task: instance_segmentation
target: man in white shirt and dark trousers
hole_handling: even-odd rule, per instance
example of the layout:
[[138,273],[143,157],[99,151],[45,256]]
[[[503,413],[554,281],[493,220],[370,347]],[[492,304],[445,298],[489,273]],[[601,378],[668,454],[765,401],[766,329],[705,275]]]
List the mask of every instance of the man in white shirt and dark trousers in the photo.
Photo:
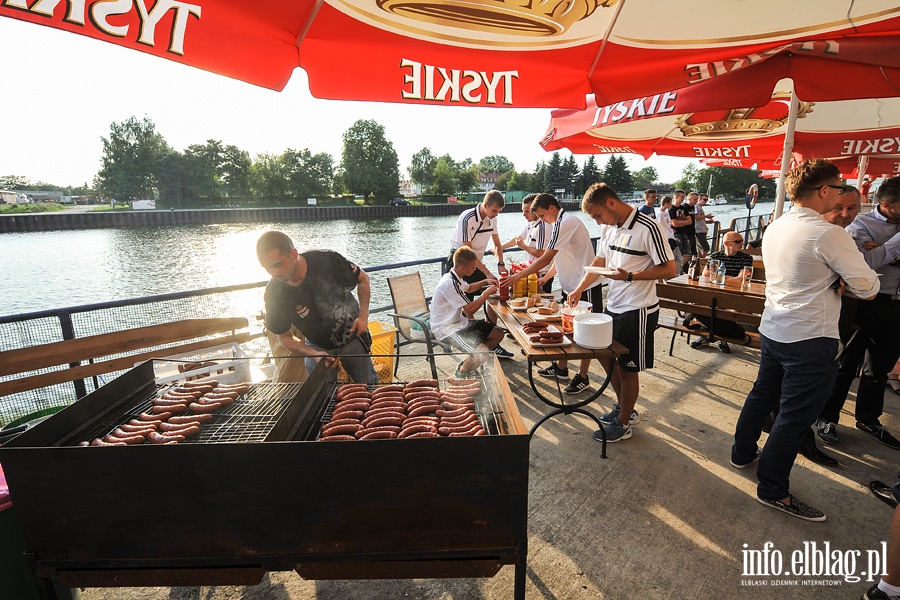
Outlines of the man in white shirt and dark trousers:
[[[536,217],[532,210],[532,203],[538,194],[531,193],[525,196],[522,201],[522,213],[528,223],[520,235],[506,242],[502,246],[503,251],[515,245],[524,251],[528,256],[527,262],[532,262],[542,255],[549,241],[553,226]],[[539,272],[539,277],[545,280],[540,290],[548,294],[552,292],[553,278],[552,274],[547,278],[550,267],[545,267]]]
[[[613,317],[613,338],[625,346],[629,352],[602,366],[611,374],[611,383],[618,399],[612,410],[600,419],[604,426],[608,443],[632,438],[631,422],[636,422],[634,409],[639,393],[639,372],[653,367],[654,349],[654,335],[658,318],[659,304],[656,292],[656,280],[673,277],[676,265],[666,236],[656,221],[620,200],[614,189],[603,183],[595,183],[587,190],[582,201],[582,211],[588,214],[602,228],[592,266],[604,266],[617,270],[615,274],[608,275],[609,286],[605,313]],[[576,299],[583,290],[597,283],[599,275],[585,272],[580,283],[572,292],[572,297]],[[593,437],[599,441],[603,438],[599,430]]]
[[[498,261],[498,266],[504,266],[502,245],[498,233],[496,218],[505,205],[503,194],[495,189],[486,193],[482,203],[460,214],[451,241],[451,250],[443,269],[443,273],[449,272],[453,267],[453,255],[461,246],[469,246],[478,256],[476,268],[470,275],[463,279],[471,285],[487,279],[495,280],[494,276],[481,260],[484,255],[489,240],[493,241],[495,254]],[[493,351],[499,358],[513,358],[513,354],[498,345]],[[485,317],[492,323],[497,323],[497,317],[489,305],[484,305]],[[475,298],[475,294],[469,294],[470,301]]]
[[[839,168],[827,160],[807,160],[790,172],[785,185],[795,207],[768,226],[763,247],[763,258],[767,269],[766,302],[759,330],[761,338],[760,363],[756,382],[746,399],[736,426],[730,464],[736,468],[745,468],[757,460],[757,500],[764,505],[805,520],[825,521],[825,514],[799,500],[789,489],[790,472],[806,432],[819,415],[836,377],[839,346],[838,322],[842,301],[833,285],[841,277],[848,290],[863,299],[872,298],[879,290],[878,276],[866,263],[848,232],[823,220],[822,214],[832,209],[843,190]],[[767,416],[776,406],[781,408],[762,451],[757,446]]]

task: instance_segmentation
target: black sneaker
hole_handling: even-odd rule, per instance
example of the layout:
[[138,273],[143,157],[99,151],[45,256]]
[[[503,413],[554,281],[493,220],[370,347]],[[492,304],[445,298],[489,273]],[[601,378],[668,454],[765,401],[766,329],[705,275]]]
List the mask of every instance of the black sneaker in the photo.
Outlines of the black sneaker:
[[898,501],[893,494],[893,488],[890,486],[878,480],[870,481],[869,487],[871,492],[880,500],[884,502],[893,508],[897,508]]
[[541,376],[562,381],[567,381],[569,377],[568,369],[560,369],[555,363],[545,369],[541,369],[537,371]]
[[822,419],[818,419],[816,425],[817,435],[821,441],[827,444],[837,444],[839,440],[836,430],[836,423]]
[[589,388],[589,382],[587,378],[583,377],[579,374],[575,374],[568,386],[564,387],[564,392],[571,395],[577,394],[586,390]]
[[694,341],[690,344],[691,348],[698,349],[711,345],[709,339],[701,336]]
[[751,459],[751,460],[745,463],[739,463],[732,459],[731,458],[730,464],[735,468],[739,469],[743,469],[752,464],[758,461],[761,453],[761,449],[757,449],[756,453]]
[[791,504],[787,505],[777,500],[768,500],[757,497],[757,501],[762,504],[801,519],[816,522],[821,522],[826,520],[826,515],[817,509],[805,504],[794,496],[791,496]]
[[724,353],[731,353],[731,349],[729,345],[726,341],[722,340],[721,339],[718,343],[718,347],[721,352]]
[[500,358],[510,359],[514,357],[514,353],[510,352],[498,345],[493,349],[493,353]]
[[878,588],[878,584],[876,583],[862,596],[862,600],[894,600],[897,596],[890,596]]
[[900,449],[900,442],[889,433],[881,424],[877,423],[869,425],[860,422],[856,422],[856,427],[862,431],[870,435],[881,443],[894,449]]

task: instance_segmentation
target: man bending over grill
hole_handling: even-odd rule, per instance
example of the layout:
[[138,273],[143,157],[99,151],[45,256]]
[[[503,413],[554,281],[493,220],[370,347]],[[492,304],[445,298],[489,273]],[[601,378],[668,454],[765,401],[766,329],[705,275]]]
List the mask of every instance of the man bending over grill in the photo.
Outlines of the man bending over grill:
[[475,371],[504,338],[504,331],[484,320],[473,320],[476,312],[483,307],[489,296],[497,291],[496,280],[487,279],[474,283],[467,283],[465,278],[473,273],[478,267],[479,262],[477,253],[467,246],[462,246],[453,253],[453,268],[443,275],[434,293],[430,307],[430,324],[435,337],[471,354],[458,364],[455,377],[472,377]]
[[[369,277],[362,269],[336,252],[328,250],[310,250],[299,254],[288,235],[277,231],[268,231],[261,236],[257,243],[257,256],[261,265],[272,277],[265,289],[266,327],[291,354],[305,357],[306,368],[311,372],[319,358],[324,357],[329,368],[336,366],[338,359],[351,379],[358,383],[376,383],[378,379],[370,355],[372,339],[368,329],[368,316],[370,296]],[[296,335],[292,330],[292,325],[301,335]],[[355,289],[360,301],[352,294]]]

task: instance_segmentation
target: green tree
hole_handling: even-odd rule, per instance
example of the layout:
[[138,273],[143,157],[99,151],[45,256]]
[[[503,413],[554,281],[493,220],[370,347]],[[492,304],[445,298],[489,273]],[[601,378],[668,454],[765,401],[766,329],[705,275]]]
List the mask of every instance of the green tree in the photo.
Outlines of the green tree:
[[700,167],[694,163],[690,163],[683,168],[680,179],[675,182],[675,187],[689,191],[697,189],[700,176]]
[[458,189],[456,177],[456,169],[453,161],[448,154],[437,159],[433,173],[434,178],[431,187],[428,189],[428,193],[434,195],[445,195],[450,196],[456,194]]
[[514,169],[515,165],[504,156],[497,155],[493,155],[482,158],[477,165],[481,173],[505,173]]
[[575,195],[582,196],[591,185],[600,181],[601,179],[601,174],[596,162],[596,157],[592,154],[586,160],[576,186]]
[[219,167],[223,150],[222,141],[209,139],[205,144],[192,144],[186,149],[184,154],[190,166],[190,170],[194,178],[197,197],[210,199],[223,197],[220,182]]
[[252,163],[249,153],[233,145],[228,145],[223,148],[220,156],[219,171],[220,183],[226,197],[246,197],[250,195],[250,171]]
[[30,189],[31,183],[29,179],[23,176],[13,175],[8,175],[4,176],[0,176],[0,188],[7,190],[25,190]]
[[478,177],[480,172],[478,166],[472,163],[471,159],[468,158],[460,162],[454,162],[453,165],[455,172],[457,187],[457,193],[464,194],[472,191],[477,188]]
[[424,189],[428,189],[433,185],[434,175],[434,171],[437,161],[437,159],[428,148],[424,148],[412,156],[410,165],[408,171],[412,182],[421,185]]
[[576,163],[573,155],[569,155],[564,161],[562,167],[563,174],[566,182],[566,195],[575,195],[579,182],[580,170]]
[[540,193],[547,192],[548,190],[546,182],[547,168],[547,164],[542,161],[536,164],[530,187],[524,189],[530,189],[535,193]]
[[160,163],[159,199],[166,205],[172,207],[181,207],[183,202],[198,197],[194,178],[189,161],[183,154],[173,150],[164,156]]
[[613,154],[607,163],[603,175],[603,181],[608,185],[614,188],[620,195],[630,195],[634,188],[633,178],[623,157]]
[[282,157],[267,153],[266,152],[257,156],[250,169],[250,185],[254,196],[266,199],[282,199],[288,197],[290,188],[290,172]]
[[559,152],[554,151],[544,173],[544,182],[543,191],[559,196],[560,192],[555,191],[561,189],[566,190],[568,183],[566,177],[566,173],[563,168],[563,164]]
[[103,153],[97,179],[104,194],[115,199],[154,198],[158,187],[160,166],[163,159],[171,150],[162,136],[156,132],[155,124],[146,115],[141,121],[133,116],[124,121],[111,123],[109,137],[102,137]]
[[503,174],[498,181],[498,189],[505,190],[519,190],[530,191],[534,189],[533,181],[535,177],[531,174],[526,172],[518,172],[514,170]]
[[363,195],[365,204],[371,204],[371,198],[386,202],[398,193],[400,180],[399,173],[399,161],[393,145],[386,137],[384,127],[373,120],[359,120],[343,134],[342,166],[344,170],[343,183],[351,193]]
[[289,149],[280,157],[288,183],[288,194],[293,197],[302,198],[324,196],[331,193],[333,185],[333,158],[328,153],[321,153],[314,155],[307,149],[300,151]]
[[[708,167],[698,172],[699,191],[704,192],[709,188],[713,196],[723,194],[729,199],[738,199],[743,201],[747,189],[755,182],[759,187],[759,198],[774,199],[776,192],[776,180],[760,178],[758,170],[723,167]],[[712,177],[712,185],[709,186],[710,177]]]
[[643,190],[652,188],[658,184],[658,172],[653,166],[648,166],[636,171],[633,175],[634,189],[643,191]]

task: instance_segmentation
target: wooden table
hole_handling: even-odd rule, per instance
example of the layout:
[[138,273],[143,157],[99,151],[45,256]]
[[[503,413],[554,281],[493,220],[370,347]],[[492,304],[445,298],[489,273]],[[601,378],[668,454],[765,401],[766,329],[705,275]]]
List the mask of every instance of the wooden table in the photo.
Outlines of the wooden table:
[[708,290],[712,293],[727,293],[738,294],[754,298],[758,298],[764,301],[766,286],[764,282],[752,280],[748,288],[743,288],[739,279],[727,280],[723,286],[719,286],[709,279],[690,280],[686,274],[670,279],[666,280],[657,285],[673,285]]
[[[531,436],[548,419],[561,414],[569,415],[575,413],[581,414],[593,419],[602,433],[601,457],[606,459],[606,436],[604,427],[598,417],[583,408],[601,395],[610,382],[611,372],[608,372],[599,389],[588,398],[571,404],[567,404],[557,379],[559,402],[554,401],[546,397],[537,389],[533,375],[533,367],[536,362],[566,360],[597,359],[603,361],[614,360],[621,355],[627,353],[627,348],[615,340],[609,348],[599,349],[592,349],[581,347],[573,342],[568,346],[548,347],[535,347],[531,345],[527,336],[520,330],[523,324],[534,320],[526,310],[515,311],[498,299],[490,299],[489,303],[502,322],[503,327],[507,329],[522,348],[527,360],[529,383],[537,398],[555,409],[539,420],[530,430]],[[557,325],[561,330],[561,323],[551,321],[550,325]],[[570,340],[573,336],[567,335]]]

